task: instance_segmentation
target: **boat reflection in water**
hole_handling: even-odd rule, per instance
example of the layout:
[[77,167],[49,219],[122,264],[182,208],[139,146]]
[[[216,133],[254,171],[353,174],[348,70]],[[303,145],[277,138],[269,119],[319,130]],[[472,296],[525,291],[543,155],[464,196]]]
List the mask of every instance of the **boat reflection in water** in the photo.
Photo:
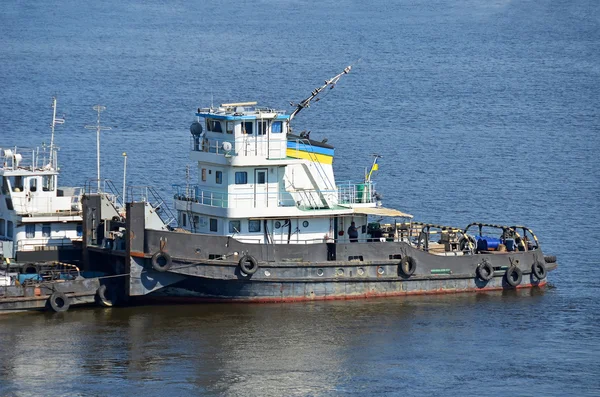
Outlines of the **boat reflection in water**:
[[[514,329],[515,321],[544,322],[543,311],[537,310],[551,290],[532,289],[526,290],[472,294],[428,296],[337,302],[313,302],[295,305],[279,304],[266,305],[222,304],[151,306],[110,309],[76,310],[63,315],[18,315],[0,318],[1,359],[0,395],[104,394],[141,393],[148,395],[170,392],[216,395],[313,395],[337,393],[355,389],[377,392],[398,390],[399,382],[409,384],[417,392],[430,383],[451,381],[455,375],[480,376],[488,366],[486,351],[491,343],[510,345],[514,352],[511,357],[496,357],[495,363],[499,377],[511,367],[521,348],[537,343],[535,333]],[[456,354],[460,349],[465,359],[456,361]],[[363,379],[377,379],[376,383],[363,384]]]

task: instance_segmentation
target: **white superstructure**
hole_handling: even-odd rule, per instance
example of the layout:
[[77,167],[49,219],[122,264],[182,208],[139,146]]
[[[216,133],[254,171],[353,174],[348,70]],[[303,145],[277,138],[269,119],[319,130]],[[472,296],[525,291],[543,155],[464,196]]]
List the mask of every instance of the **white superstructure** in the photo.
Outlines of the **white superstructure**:
[[[73,246],[74,242],[82,239],[80,193],[80,188],[59,188],[57,182],[59,171],[56,153],[57,149],[54,145],[53,132],[50,148],[25,148],[0,146],[0,254],[6,258],[18,258],[20,253],[46,251],[52,251]],[[56,100],[53,99],[53,111],[52,133],[56,124],[61,124],[62,120],[56,118]]]
[[[333,170],[334,148],[326,143],[310,139],[309,134],[291,135],[289,123],[296,113],[318,94],[319,88],[298,106],[298,110],[291,114],[265,107],[260,107],[254,102],[227,103],[215,108],[198,109],[197,120],[190,128],[192,134],[190,158],[198,166],[198,182],[193,184],[180,185],[174,198],[180,226],[192,232],[230,236],[238,240],[264,244],[317,243],[338,241],[348,242],[347,230],[353,221],[359,229],[359,241],[366,239],[367,214],[402,216],[407,214],[378,207],[372,182],[367,178],[360,182],[336,182]],[[324,87],[338,80],[341,74],[327,83]]]

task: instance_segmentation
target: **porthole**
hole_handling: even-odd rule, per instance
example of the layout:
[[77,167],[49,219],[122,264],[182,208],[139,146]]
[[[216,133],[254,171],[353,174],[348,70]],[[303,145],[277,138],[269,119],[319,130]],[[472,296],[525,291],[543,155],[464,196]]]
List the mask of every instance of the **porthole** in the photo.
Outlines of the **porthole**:
[[304,221],[302,224],[304,228],[307,228],[309,226],[309,222],[308,221]]
[[384,268],[382,267],[378,267],[377,271],[379,275],[380,273],[380,275],[384,274]]
[[358,268],[357,271],[358,275],[360,275],[360,276],[364,275],[364,269],[362,268]]
[[279,221],[275,221],[274,225],[275,229],[279,229],[281,226],[281,222]]
[[344,270],[340,268],[338,268],[336,272],[337,276],[343,276],[344,274]]
[[267,270],[265,270],[264,273],[265,276],[268,277],[272,274]]
[[317,275],[319,276],[323,276],[324,272],[323,269],[318,269],[317,271]]

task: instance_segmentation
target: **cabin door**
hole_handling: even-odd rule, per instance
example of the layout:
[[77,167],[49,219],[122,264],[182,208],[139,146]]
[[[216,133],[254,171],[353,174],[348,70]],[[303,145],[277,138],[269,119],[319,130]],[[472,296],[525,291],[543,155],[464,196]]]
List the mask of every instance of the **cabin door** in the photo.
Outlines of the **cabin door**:
[[268,207],[268,168],[255,168],[254,183],[254,208]]

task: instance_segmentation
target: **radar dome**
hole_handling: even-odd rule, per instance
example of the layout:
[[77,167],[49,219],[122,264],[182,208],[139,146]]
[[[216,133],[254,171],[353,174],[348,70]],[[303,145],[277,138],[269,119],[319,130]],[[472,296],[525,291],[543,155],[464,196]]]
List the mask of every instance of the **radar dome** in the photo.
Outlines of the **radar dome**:
[[190,129],[191,134],[195,136],[198,136],[202,134],[203,130],[202,124],[197,121],[195,121],[195,122],[191,124]]

